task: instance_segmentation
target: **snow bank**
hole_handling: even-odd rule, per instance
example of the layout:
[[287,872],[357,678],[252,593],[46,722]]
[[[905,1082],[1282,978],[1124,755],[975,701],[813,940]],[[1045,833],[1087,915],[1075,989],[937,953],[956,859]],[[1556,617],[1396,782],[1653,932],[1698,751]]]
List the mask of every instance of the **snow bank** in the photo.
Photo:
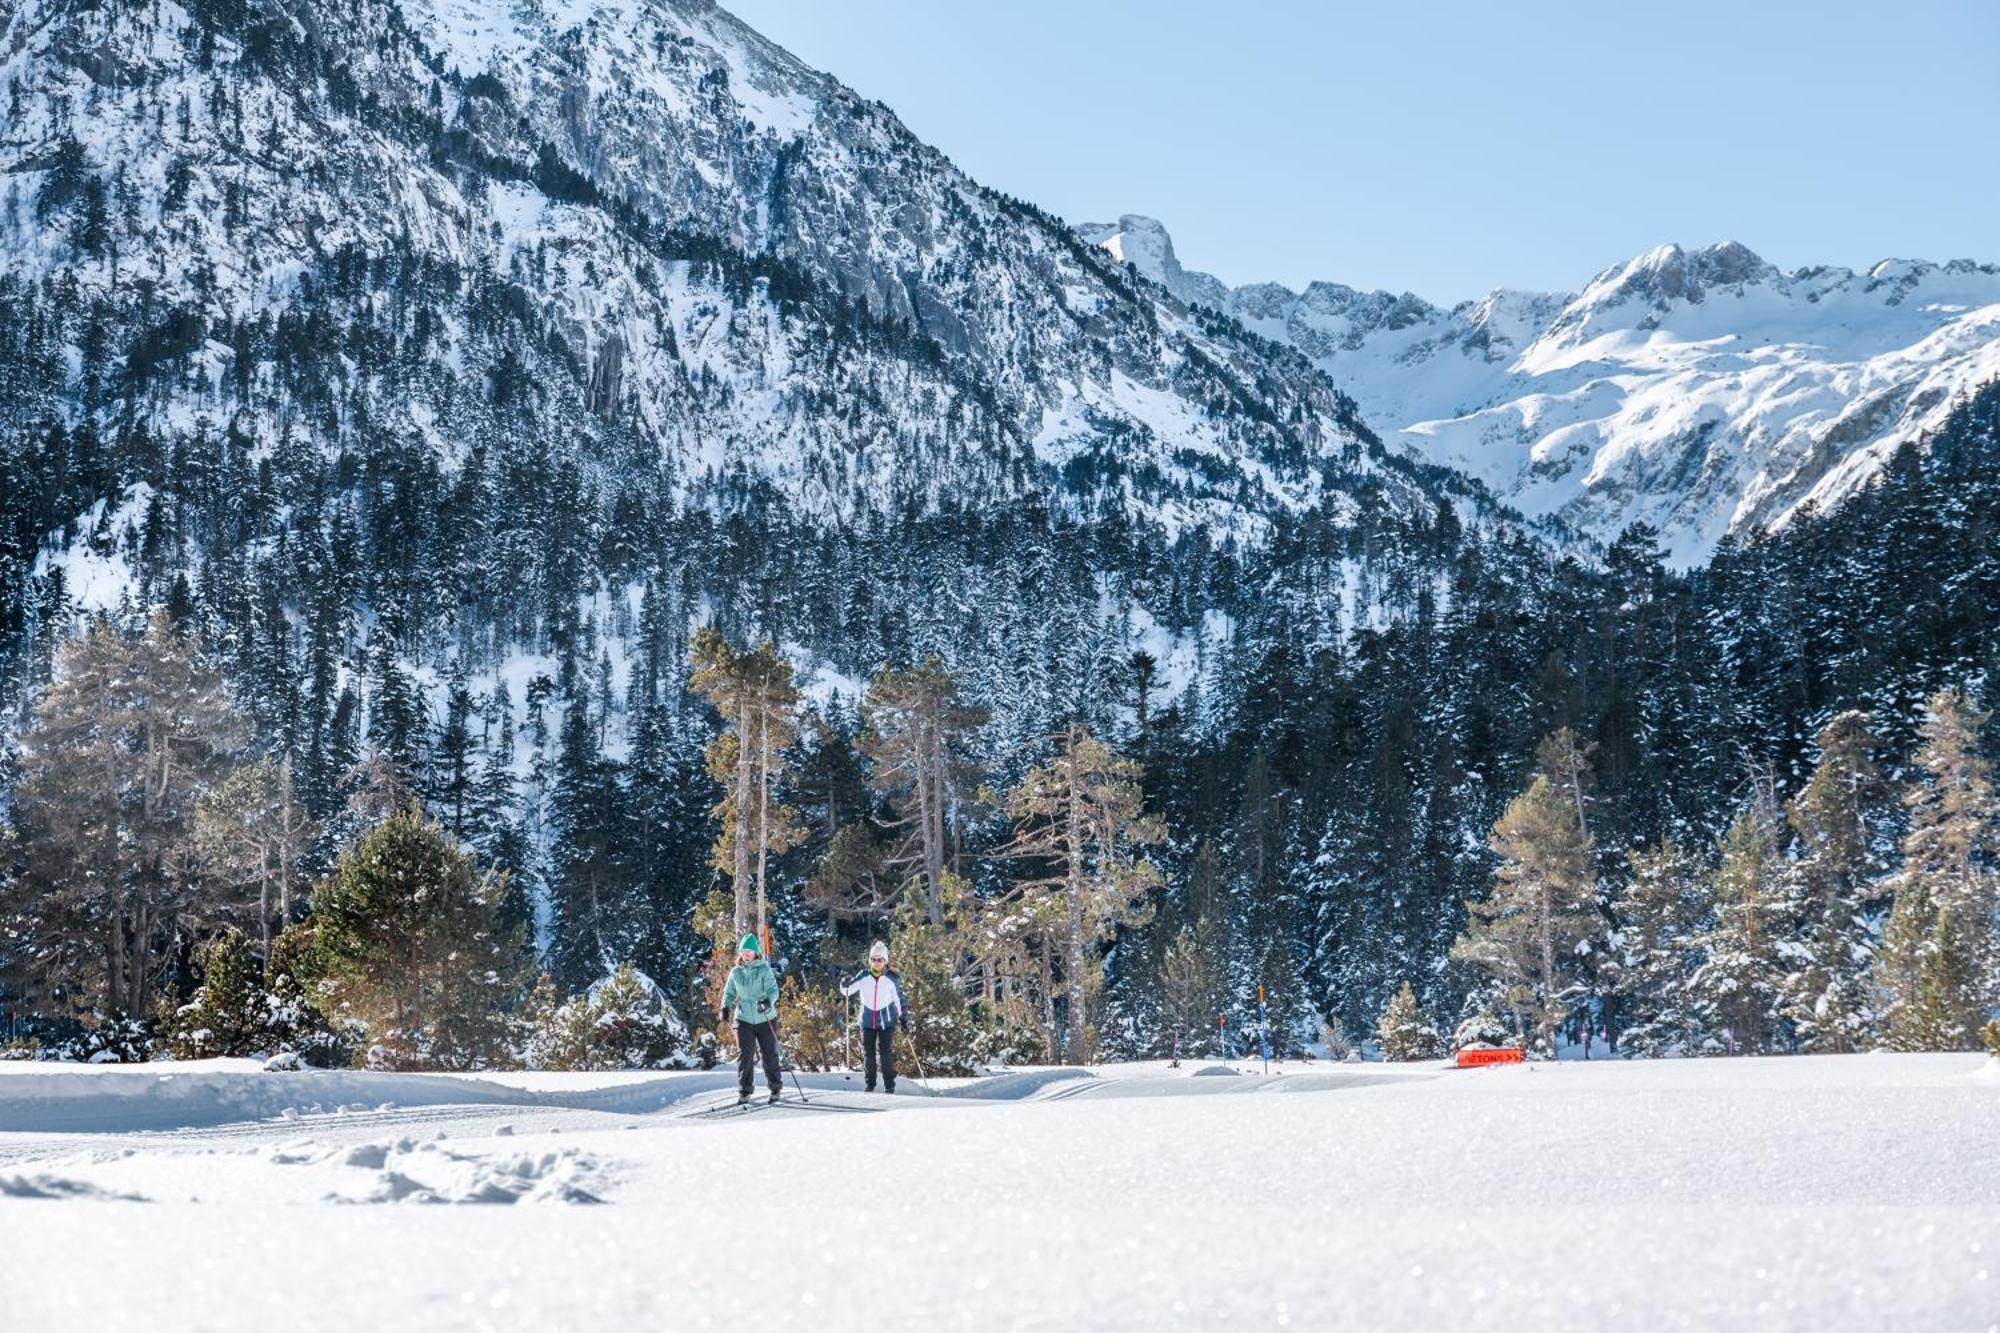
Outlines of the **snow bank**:
[[174,1130],[381,1105],[447,1105],[538,1104],[536,1094],[474,1079],[358,1071],[307,1071],[264,1073],[254,1061],[214,1061],[171,1065],[101,1066],[19,1063],[0,1067],[0,1131],[105,1133]]

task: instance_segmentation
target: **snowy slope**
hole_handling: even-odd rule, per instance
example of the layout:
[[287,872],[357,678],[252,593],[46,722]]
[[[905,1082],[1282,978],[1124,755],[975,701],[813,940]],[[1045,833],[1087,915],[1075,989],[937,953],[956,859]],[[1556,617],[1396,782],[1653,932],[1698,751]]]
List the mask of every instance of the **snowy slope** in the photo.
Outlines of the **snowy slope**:
[[[993,1079],[995,1097],[869,1097],[807,1075],[814,1103],[850,1109],[693,1116],[714,1094],[607,1109],[475,1105],[353,1110],[141,1134],[7,1134],[8,1098],[39,1079],[0,1074],[0,1233],[8,1236],[10,1323],[24,1328],[589,1329],[763,1325],[807,1329],[1179,1329],[1762,1330],[1985,1329],[2000,1276],[2000,1165],[1984,1151],[2000,1089],[1977,1056],[1850,1056],[1577,1064],[1463,1072],[1422,1066],[1304,1067],[1218,1079],[1150,1065],[1035,1086],[1024,1100]],[[310,1076],[242,1074],[317,1100]]]
[[[1120,463],[1102,490],[1169,534],[1202,522],[1254,539],[1274,514],[1305,508],[1370,468],[1345,406],[1304,363],[1159,300],[1056,221],[980,187],[873,104],[767,42],[707,0],[421,0],[191,11],[174,4],[26,0],[0,9],[0,82],[19,109],[0,145],[0,175],[15,203],[0,223],[0,280],[70,283],[114,323],[179,305],[214,329],[282,314],[308,291],[347,286],[354,261],[398,326],[415,300],[436,302],[419,342],[434,367],[405,381],[348,365],[371,429],[401,432],[452,464],[478,439],[514,424],[451,392],[459,375],[501,397],[495,364],[508,349],[528,362],[536,425],[589,444],[622,429],[658,451],[684,494],[766,480],[802,510],[837,518],[901,503],[1055,490],[1063,465],[1111,437]],[[72,137],[86,178],[109,184],[108,236],[93,250],[78,243],[76,190],[50,187]],[[214,406],[196,392],[164,395],[145,406],[162,428],[186,427]],[[186,354],[211,384],[231,374],[238,356],[220,335]],[[78,409],[45,391],[0,407],[0,425]],[[494,346],[488,305],[533,323],[529,348]],[[234,418],[252,440],[274,440],[288,413],[280,402]]]
[[1725,535],[1781,524],[1805,504],[1834,505],[1867,480],[1899,443],[1922,438],[1977,386],[2000,377],[2000,268],[1963,261],[1942,265],[1889,259],[1862,273],[1830,267],[1783,273],[1740,245],[1726,243],[1691,252],[1670,244],[1605,271],[1574,295],[1498,291],[1447,310],[1415,298],[1315,282],[1300,294],[1272,284],[1232,288],[1181,265],[1161,224],[1130,215],[1080,232],[1186,301],[1224,310],[1263,335],[1295,346],[1312,358],[1388,438],[1478,478],[1529,516],[1550,516],[1601,540],[1640,520],[1657,527],[1677,564],[1699,564]]

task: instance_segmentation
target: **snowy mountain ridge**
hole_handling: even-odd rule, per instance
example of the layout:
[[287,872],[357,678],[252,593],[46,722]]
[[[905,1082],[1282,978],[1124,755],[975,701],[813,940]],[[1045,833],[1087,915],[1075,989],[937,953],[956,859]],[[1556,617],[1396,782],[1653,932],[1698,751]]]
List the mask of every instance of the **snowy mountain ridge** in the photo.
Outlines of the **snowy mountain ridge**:
[[[1206,522],[1252,537],[1273,512],[1316,506],[1329,472],[1374,473],[1351,413],[1302,363],[1289,366],[1227,328],[1157,303],[1055,221],[976,186],[895,120],[702,0],[541,0],[495,9],[467,0],[250,6],[238,24],[232,7],[24,2],[0,10],[0,82],[19,109],[0,159],[16,204],[0,271],[27,282],[67,274],[86,300],[188,301],[210,325],[274,313],[342,251],[451,266],[512,293],[580,383],[593,434],[614,424],[656,442],[682,489],[764,478],[804,509],[836,516],[917,496],[1019,494],[1119,438],[1104,493],[1171,531]],[[44,224],[57,159],[81,149],[67,170],[114,177],[107,239],[79,254],[72,229]],[[444,456],[479,432],[424,387],[391,390],[374,422],[426,438]],[[445,313],[425,330],[446,364],[488,372],[475,333]],[[823,336],[827,318],[896,346],[888,356]],[[230,70],[230,91],[215,95],[215,69]],[[212,377],[231,359],[210,347]]]
[[1131,214],[1114,224],[1085,224],[1079,233],[1188,302],[1220,310],[1308,355],[1387,437],[1434,461],[1470,474],[1531,517],[1549,516],[1598,539],[1609,539],[1634,520],[1657,526],[1677,564],[1700,564],[1725,535],[1781,525],[1806,505],[1833,506],[1872,476],[1897,445],[1932,432],[1973,389],[2000,376],[2000,266],[1887,259],[1864,272],[1823,266],[1786,273],[1734,241],[1692,251],[1668,244],[1600,273],[1575,294],[1498,291],[1447,309],[1415,297],[1315,282],[1299,293],[1272,283],[1233,288],[1182,265],[1162,224]]

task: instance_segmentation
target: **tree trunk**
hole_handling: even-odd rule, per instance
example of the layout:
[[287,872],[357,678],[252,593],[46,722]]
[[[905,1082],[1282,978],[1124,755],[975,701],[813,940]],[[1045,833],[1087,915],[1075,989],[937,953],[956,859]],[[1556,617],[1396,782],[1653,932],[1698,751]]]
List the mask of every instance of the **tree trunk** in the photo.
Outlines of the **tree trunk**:
[[1040,951],[1041,992],[1044,1027],[1050,1045],[1060,1059],[1062,1034],[1056,1024],[1053,995],[1053,980],[1050,956],[1052,941],[1044,937]]
[[770,840],[769,815],[769,792],[771,775],[769,726],[770,722],[770,705],[766,699],[759,713],[759,744],[756,897],[756,927],[760,942],[766,938],[766,891],[768,856]]
[[750,805],[753,768],[750,701],[747,692],[739,701],[737,722],[738,744],[737,778],[733,815],[732,875],[734,894],[734,929],[740,936],[745,930],[751,906],[750,843]]
[[270,850],[260,851],[259,864],[259,917],[261,958],[268,963],[271,950],[271,895]]
[[1069,1050],[1064,1053],[1067,1060],[1084,1058],[1087,1029],[1085,1009],[1085,933],[1084,902],[1086,887],[1082,860],[1083,824],[1075,754],[1078,739],[1072,730],[1066,764],[1068,780],[1067,804],[1068,846],[1067,888],[1069,897],[1069,947],[1066,961],[1068,1009]]
[[1554,1055],[1554,1035],[1558,1022],[1555,1012],[1556,991],[1553,923],[1554,907],[1550,888],[1545,882],[1541,887],[1538,904],[1543,1000],[1540,1024],[1550,1043],[1550,1055]]
[[106,940],[106,1002],[109,1013],[123,1012],[122,996],[125,966],[123,945],[125,924],[122,912],[114,912],[109,923]]
[[146,990],[146,962],[152,925],[147,905],[142,901],[133,908],[131,937],[127,949],[127,1009],[135,1014],[144,1002]]
[[914,763],[919,826],[923,865],[926,917],[933,926],[942,924],[942,875],[943,853],[936,807],[936,793],[932,779],[934,757],[931,752],[933,738],[920,727],[916,740]]

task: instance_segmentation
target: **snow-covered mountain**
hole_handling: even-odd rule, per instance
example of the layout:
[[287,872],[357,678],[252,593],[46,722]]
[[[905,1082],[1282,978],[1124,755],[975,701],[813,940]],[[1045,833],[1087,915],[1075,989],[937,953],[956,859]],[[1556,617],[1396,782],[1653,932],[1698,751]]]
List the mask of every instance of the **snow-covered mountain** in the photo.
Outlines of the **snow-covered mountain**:
[[[192,598],[209,633],[231,635],[257,600],[312,671],[316,728],[370,677],[339,726],[376,729],[399,663],[436,713],[454,677],[496,694],[597,664],[618,752],[642,601],[672,602],[675,632],[712,615],[734,635],[779,637],[810,679],[852,686],[882,662],[941,652],[1035,697],[1012,715],[1025,730],[1078,703],[1068,679],[1026,677],[1010,661],[1025,636],[1086,659],[1144,646],[1162,660],[1161,699],[1177,696],[1236,615],[1208,573],[1172,574],[1161,560],[1232,562],[1301,530],[1328,566],[1284,587],[1334,633],[1415,612],[1455,542],[1515,523],[1474,483],[1384,446],[1305,356],[1147,284],[1057,218],[978,185],[894,117],[702,0],[0,0],[0,492],[0,601],[0,657],[80,613]],[[1079,534],[1105,551],[1054,565],[1039,541]],[[933,540],[948,563],[916,568],[906,546]]]
[[[892,114],[797,61],[706,0],[374,0],[153,3],[10,0],[0,7],[0,84],[11,104],[0,159],[11,205],[0,227],[0,275],[30,285],[59,274],[113,323],[171,307],[187,316],[189,371],[218,379],[241,359],[217,331],[272,320],[327,286],[368,291],[399,326],[389,335],[419,363],[406,378],[346,366],[375,430],[394,430],[448,458],[497,426],[494,406],[518,384],[520,409],[590,443],[621,431],[655,453],[683,495],[721,484],[767,483],[802,510],[837,517],[868,507],[1054,488],[1081,510],[1106,497],[1173,532],[1203,521],[1246,533],[1373,468],[1347,408],[1304,363],[1156,297],[1053,219],[980,187],[905,130]],[[231,413],[250,439],[273,439],[285,407],[274,398]],[[14,422],[53,411],[48,398],[9,405]],[[510,320],[534,327],[526,347],[494,335]],[[435,299],[411,300],[434,277]]]
[[1834,505],[1870,477],[1897,445],[1932,431],[1973,389],[2000,376],[2000,266],[1887,260],[1862,273],[1824,266],[1785,274],[1741,245],[1726,243],[1691,252],[1671,244],[1604,271],[1575,295],[1502,290],[1446,310],[1415,297],[1314,282],[1301,293],[1270,283],[1233,288],[1181,265],[1165,228],[1150,218],[1131,216],[1079,232],[1188,302],[1220,310],[1311,357],[1384,434],[1431,459],[1477,477],[1526,514],[1552,517],[1601,540],[1637,520],[1656,526],[1679,564],[1699,563],[1725,534],[1781,524],[1804,504]]

